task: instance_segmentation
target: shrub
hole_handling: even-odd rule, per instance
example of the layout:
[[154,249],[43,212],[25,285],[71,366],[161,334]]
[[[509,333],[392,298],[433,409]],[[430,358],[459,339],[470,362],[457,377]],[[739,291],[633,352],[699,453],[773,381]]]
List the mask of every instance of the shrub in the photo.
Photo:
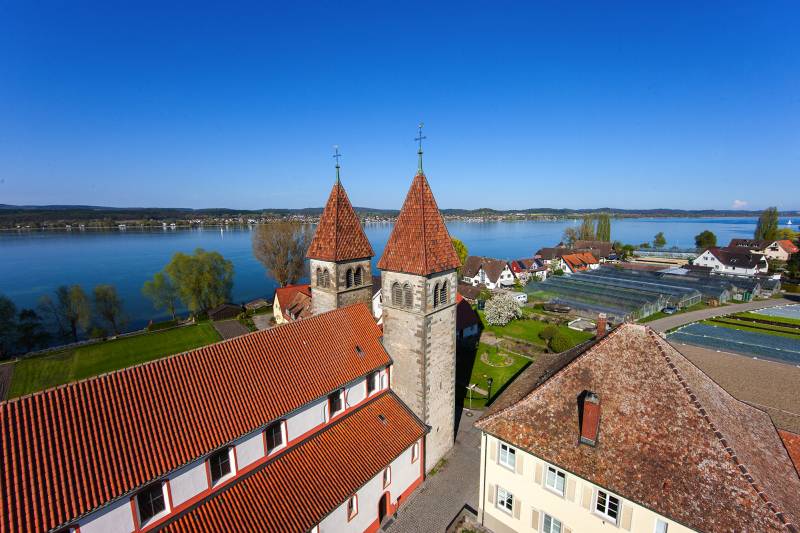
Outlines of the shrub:
[[544,340],[548,341],[554,337],[558,332],[558,328],[553,325],[549,325],[540,330],[539,337]]
[[490,325],[503,326],[507,324],[512,320],[520,317],[521,313],[519,302],[508,293],[499,293],[486,302],[485,309],[485,316],[487,321]]
[[549,344],[550,348],[553,352],[558,353],[565,351],[571,348],[572,344],[569,338],[565,334],[558,332],[551,338]]

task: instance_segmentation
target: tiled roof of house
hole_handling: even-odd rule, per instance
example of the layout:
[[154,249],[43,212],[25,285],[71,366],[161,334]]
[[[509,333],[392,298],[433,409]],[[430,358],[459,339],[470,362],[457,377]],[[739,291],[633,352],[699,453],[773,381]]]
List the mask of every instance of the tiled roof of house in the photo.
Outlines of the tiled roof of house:
[[607,258],[613,253],[613,248],[612,243],[606,241],[588,240],[576,240],[573,244],[573,249],[577,251],[587,251],[598,257]]
[[316,229],[314,236],[307,253],[307,258],[329,261],[342,261],[372,257],[374,252],[364,232],[359,219],[354,210],[343,186],[337,181],[331,192]]
[[762,266],[764,262],[764,255],[751,253],[740,248],[729,248],[711,247],[706,250],[714,256],[718,260],[725,265],[738,268],[750,269]]
[[727,247],[732,248],[744,248],[750,250],[762,250],[766,248],[770,243],[769,241],[756,239],[732,239]]
[[461,294],[457,293],[456,298],[457,302],[456,309],[456,329],[459,331],[480,323],[480,319],[476,311],[472,307],[471,305]]
[[792,254],[800,252],[800,248],[790,240],[786,239],[776,241],[779,246],[784,249],[787,253]]
[[547,260],[551,260],[555,259],[560,258],[563,254],[570,253],[569,249],[565,247],[557,246],[559,247],[547,247],[539,249],[536,253],[536,258]]
[[[642,325],[624,324],[576,357],[520,399],[476,422],[479,428],[606,489],[698,531],[796,531],[800,513],[800,480],[768,414],[735,399],[650,329]],[[581,445],[577,397],[587,390],[599,395],[602,413],[596,446]]]
[[308,532],[331,511],[344,503],[349,496],[375,476],[426,432],[425,427],[392,392],[385,392],[334,424],[233,484],[227,489],[213,495],[167,525],[163,531],[183,533],[216,533],[220,531]]
[[598,260],[589,252],[577,252],[579,253],[565,254],[560,258],[569,266],[572,271],[580,271],[585,270],[590,266],[588,265],[598,264]]
[[479,296],[481,291],[485,286],[483,285],[475,286],[468,284],[459,282],[458,287],[458,293],[465,298],[473,301],[477,300]]
[[780,436],[799,475],[800,475],[800,434],[793,433],[785,430],[778,430]]
[[455,269],[461,266],[460,260],[452,244],[451,239],[432,192],[425,176],[420,173],[415,176],[378,265],[378,269],[422,275]]
[[0,532],[46,531],[83,514],[272,421],[390,362],[380,340],[382,334],[365,304],[357,304],[300,321],[257,332],[159,360],[0,403],[0,442],[3,475],[0,480]]
[[508,263],[503,260],[479,256],[468,256],[462,268],[462,275],[472,278],[476,276],[482,267],[486,275],[487,279],[493,283],[497,283],[501,275]]
[[[278,301],[282,314],[287,320],[291,319],[291,310],[297,311],[301,310],[297,305],[307,299],[310,304],[311,296],[310,284],[297,284],[276,288],[274,300]],[[296,298],[299,293],[307,298]]]

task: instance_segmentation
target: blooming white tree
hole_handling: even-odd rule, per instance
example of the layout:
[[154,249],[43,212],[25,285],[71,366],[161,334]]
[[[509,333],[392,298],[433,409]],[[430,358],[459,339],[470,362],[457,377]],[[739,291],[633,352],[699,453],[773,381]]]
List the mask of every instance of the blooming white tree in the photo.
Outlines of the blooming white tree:
[[487,322],[491,325],[503,326],[507,324],[512,320],[520,317],[521,313],[520,304],[511,294],[503,292],[495,295],[485,304],[485,315]]

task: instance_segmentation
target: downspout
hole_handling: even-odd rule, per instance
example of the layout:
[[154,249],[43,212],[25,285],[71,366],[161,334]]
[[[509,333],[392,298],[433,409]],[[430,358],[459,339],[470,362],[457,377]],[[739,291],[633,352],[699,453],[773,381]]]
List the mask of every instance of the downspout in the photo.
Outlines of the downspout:
[[481,516],[480,524],[484,527],[485,503],[485,497],[486,475],[486,471],[487,459],[486,454],[487,440],[487,436],[485,432],[482,432],[483,436],[483,447],[484,451],[483,464],[483,472],[481,488],[481,498],[480,502]]

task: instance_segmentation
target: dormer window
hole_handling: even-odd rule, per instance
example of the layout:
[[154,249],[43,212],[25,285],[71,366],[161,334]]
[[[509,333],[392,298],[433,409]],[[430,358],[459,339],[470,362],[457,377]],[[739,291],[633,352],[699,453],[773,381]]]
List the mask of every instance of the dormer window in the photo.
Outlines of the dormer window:
[[216,484],[231,476],[233,472],[233,464],[231,456],[232,452],[232,448],[225,448],[211,455],[208,461],[210,474],[212,485]]
[[376,391],[378,386],[378,372],[373,372],[368,374],[366,380],[366,385],[367,395],[369,395]]
[[284,445],[283,427],[284,425],[281,420],[268,426],[265,431],[267,451],[268,454]]
[[167,512],[167,508],[164,483],[160,482],[156,482],[142,489],[136,496],[137,506],[140,524],[145,525],[151,522]]
[[332,418],[337,414],[343,410],[342,391],[338,390],[328,396],[329,415]]

